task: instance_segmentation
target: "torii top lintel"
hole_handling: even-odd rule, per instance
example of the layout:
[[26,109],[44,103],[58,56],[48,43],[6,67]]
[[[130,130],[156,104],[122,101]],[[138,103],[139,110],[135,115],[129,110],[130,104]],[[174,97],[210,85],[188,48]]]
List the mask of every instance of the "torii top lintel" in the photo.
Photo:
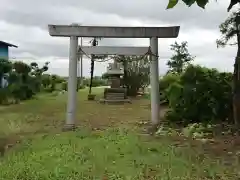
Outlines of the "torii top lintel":
[[93,37],[114,38],[149,38],[153,37],[162,38],[174,38],[178,37],[180,26],[160,27],[125,27],[103,26],[90,26],[68,25],[48,25],[49,33],[52,36],[57,36],[68,37],[72,36],[83,37]]

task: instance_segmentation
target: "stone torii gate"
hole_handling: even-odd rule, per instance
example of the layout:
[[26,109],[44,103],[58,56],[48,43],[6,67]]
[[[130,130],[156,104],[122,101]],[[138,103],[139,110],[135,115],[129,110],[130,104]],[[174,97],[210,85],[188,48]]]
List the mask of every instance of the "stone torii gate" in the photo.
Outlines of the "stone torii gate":
[[[77,100],[76,95],[77,97],[76,87],[77,89],[77,67],[78,45],[78,37],[91,37],[114,38],[150,38],[150,48],[151,54],[150,58],[151,62],[150,69],[151,101],[151,121],[153,126],[159,123],[159,112],[160,108],[159,101],[159,79],[158,56],[158,38],[174,38],[178,37],[180,26],[164,27],[123,27],[101,26],[81,26],[74,24],[71,25],[48,25],[49,33],[51,36],[66,37],[70,37],[69,70],[68,91],[67,114],[66,120],[65,129],[70,130],[75,128],[76,108]],[[128,49],[125,53],[127,54]]]

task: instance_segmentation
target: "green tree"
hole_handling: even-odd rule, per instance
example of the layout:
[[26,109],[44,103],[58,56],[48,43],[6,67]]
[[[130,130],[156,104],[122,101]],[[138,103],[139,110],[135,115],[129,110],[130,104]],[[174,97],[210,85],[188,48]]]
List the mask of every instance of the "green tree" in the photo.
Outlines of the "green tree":
[[232,13],[219,27],[220,31],[222,35],[216,42],[217,43],[217,47],[224,47],[227,45],[238,45],[237,55],[236,56],[234,65],[233,82],[233,112],[235,124],[236,124],[238,128],[240,125],[240,47],[239,30],[238,32],[236,21],[237,17],[240,15],[240,11],[238,11]]
[[34,78],[35,82],[35,87],[37,92],[38,90],[38,93],[41,89],[42,81],[42,77],[43,73],[47,71],[48,70],[48,66],[50,62],[45,62],[43,66],[42,67],[38,67],[40,66],[35,62],[33,62],[30,64],[31,70],[31,75],[36,78]]
[[[188,6],[190,7],[191,6],[194,4],[197,4],[199,7],[204,8],[205,8],[206,4],[210,1],[208,0],[182,0],[182,2],[183,2]],[[178,4],[179,0],[169,0],[167,7],[167,9],[173,8],[174,7]],[[227,9],[228,13],[231,10],[234,5],[240,2],[240,0],[231,0],[231,1]]]
[[183,72],[183,71],[190,62],[193,61],[194,57],[188,52],[188,45],[186,41],[179,44],[176,41],[175,43],[171,45],[171,49],[174,53],[170,59],[167,63],[168,67],[170,68],[169,72],[174,73],[178,73],[178,74]]
[[144,88],[149,85],[150,65],[148,58],[141,56],[114,56],[113,58],[119,62],[122,62],[124,67],[124,73],[122,85],[127,88],[127,94],[130,96],[136,96],[140,88]]
[[[22,100],[31,99],[33,95],[40,91],[41,83],[41,79],[42,73],[46,71],[48,69],[46,64],[41,68],[39,68],[37,63],[31,63],[31,65],[26,64],[20,61],[10,62],[12,61],[6,60],[1,60],[0,63],[0,73],[1,79],[3,75],[6,77],[4,77],[7,82],[7,86],[0,89],[0,103],[7,103],[7,104],[11,103],[10,101],[20,102],[18,101]],[[6,76],[3,74],[7,74]]]

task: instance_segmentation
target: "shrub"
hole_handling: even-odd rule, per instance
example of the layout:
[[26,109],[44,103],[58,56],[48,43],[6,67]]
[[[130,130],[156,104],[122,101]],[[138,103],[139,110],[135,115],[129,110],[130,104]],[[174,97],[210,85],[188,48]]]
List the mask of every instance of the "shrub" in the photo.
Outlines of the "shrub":
[[8,60],[4,59],[0,59],[0,80],[6,73],[6,79],[8,83],[7,87],[2,88],[0,85],[0,104],[9,104],[10,100],[14,100],[15,102],[19,102],[20,100],[24,100],[31,99],[36,93],[40,92],[41,88],[41,79],[42,73],[46,71],[48,69],[47,66],[48,62],[41,68],[38,67],[37,63],[31,63],[31,65],[29,65],[19,61],[15,62],[12,62]]
[[159,83],[160,99],[161,103],[169,103],[169,99],[168,101],[167,96],[166,94],[167,90],[170,86],[172,84],[179,81],[180,79],[180,75],[178,74],[169,73],[167,74],[161,78]]
[[232,81],[231,79],[232,75],[231,73],[221,73],[214,69],[210,69],[198,66],[190,65],[186,70],[180,77],[179,81],[173,82],[168,88],[166,92],[167,99],[169,100],[169,105],[171,109],[166,115],[168,120],[183,124],[196,123],[202,122],[203,123],[215,122],[230,121],[232,120],[232,89],[231,85]]
[[0,88],[0,104],[7,104],[8,99],[9,95],[9,91],[8,88]]

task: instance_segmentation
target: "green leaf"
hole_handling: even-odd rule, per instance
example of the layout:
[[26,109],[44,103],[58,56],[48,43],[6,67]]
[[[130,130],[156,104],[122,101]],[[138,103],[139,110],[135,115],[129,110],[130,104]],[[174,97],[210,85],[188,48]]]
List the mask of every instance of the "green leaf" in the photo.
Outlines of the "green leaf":
[[192,5],[197,1],[195,0],[189,0],[188,3],[189,8],[191,5]]
[[189,6],[189,7],[197,1],[195,0],[182,0],[185,4]]
[[205,9],[205,6],[208,2],[208,0],[197,0],[197,5],[202,8]]
[[170,9],[174,7],[174,5],[175,7],[178,2],[178,0],[169,0],[169,2],[167,8],[168,9]]

